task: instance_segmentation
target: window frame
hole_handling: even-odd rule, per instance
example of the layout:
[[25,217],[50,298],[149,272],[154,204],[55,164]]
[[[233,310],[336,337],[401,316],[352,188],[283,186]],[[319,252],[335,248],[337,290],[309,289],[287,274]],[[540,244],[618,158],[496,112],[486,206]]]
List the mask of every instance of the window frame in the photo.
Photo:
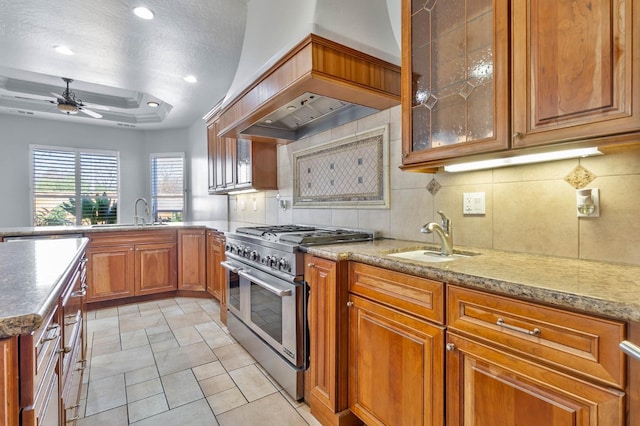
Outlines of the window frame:
[[[59,151],[73,153],[75,162],[75,195],[76,199],[82,199],[81,160],[81,154],[96,154],[115,157],[117,170],[117,201],[119,206],[122,198],[121,189],[121,174],[120,151],[96,149],[51,145],[29,144],[29,173],[30,177],[29,184],[29,209],[31,216],[30,222],[35,228],[35,215],[36,217],[34,198],[35,200],[34,151],[40,150]],[[82,203],[76,203],[76,213],[74,226],[82,225]],[[116,222],[120,224],[121,210],[119,207],[116,216]]]
[[150,203],[151,215],[154,222],[158,221],[158,213],[156,207],[156,197],[153,190],[154,182],[154,173],[153,160],[156,158],[175,158],[179,157],[182,161],[182,221],[186,220],[187,208],[187,184],[186,177],[187,179],[186,152],[156,152],[149,154],[149,187]]

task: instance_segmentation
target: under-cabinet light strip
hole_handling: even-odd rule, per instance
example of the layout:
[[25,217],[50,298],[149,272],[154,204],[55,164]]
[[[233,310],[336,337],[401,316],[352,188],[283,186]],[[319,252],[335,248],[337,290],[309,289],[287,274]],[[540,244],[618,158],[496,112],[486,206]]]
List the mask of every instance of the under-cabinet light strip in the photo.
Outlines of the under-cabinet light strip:
[[574,158],[586,157],[603,154],[596,147],[574,149],[552,152],[523,155],[505,158],[479,161],[448,165],[443,168],[447,172],[458,172],[478,170],[518,165],[528,164]]

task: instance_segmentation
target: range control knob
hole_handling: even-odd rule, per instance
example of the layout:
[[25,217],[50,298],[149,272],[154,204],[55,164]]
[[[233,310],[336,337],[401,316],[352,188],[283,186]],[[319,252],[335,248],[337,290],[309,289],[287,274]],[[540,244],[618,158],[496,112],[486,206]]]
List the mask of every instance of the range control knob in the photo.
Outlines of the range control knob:
[[249,257],[251,261],[257,262],[259,259],[259,255],[257,251],[256,250],[252,250]]
[[231,250],[231,244],[226,244],[225,247],[225,251],[230,252]]
[[291,270],[290,266],[284,257],[279,260],[279,268],[281,271],[288,272]]
[[250,252],[250,248],[248,247],[244,247],[243,250],[243,256],[247,258],[249,258]]
[[270,261],[270,267],[274,269],[278,269],[279,264],[279,260],[278,260],[277,256],[271,256]]

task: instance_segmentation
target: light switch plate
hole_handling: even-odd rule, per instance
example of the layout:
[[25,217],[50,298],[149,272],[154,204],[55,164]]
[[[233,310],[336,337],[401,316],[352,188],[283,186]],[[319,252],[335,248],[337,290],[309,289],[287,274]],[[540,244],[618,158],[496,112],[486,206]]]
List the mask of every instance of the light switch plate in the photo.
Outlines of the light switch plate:
[[485,199],[485,192],[475,192],[473,193],[463,193],[463,215],[482,215],[486,214]]

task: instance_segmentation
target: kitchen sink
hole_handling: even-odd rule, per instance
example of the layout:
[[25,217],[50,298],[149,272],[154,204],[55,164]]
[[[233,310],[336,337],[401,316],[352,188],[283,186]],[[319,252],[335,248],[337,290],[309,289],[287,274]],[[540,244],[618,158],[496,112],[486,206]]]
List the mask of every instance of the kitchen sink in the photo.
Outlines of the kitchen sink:
[[463,253],[455,253],[449,256],[442,255],[439,251],[421,249],[411,251],[389,254],[389,256],[410,260],[426,262],[432,263],[449,262],[461,259],[469,258],[479,254],[475,253],[471,253],[467,252]]

